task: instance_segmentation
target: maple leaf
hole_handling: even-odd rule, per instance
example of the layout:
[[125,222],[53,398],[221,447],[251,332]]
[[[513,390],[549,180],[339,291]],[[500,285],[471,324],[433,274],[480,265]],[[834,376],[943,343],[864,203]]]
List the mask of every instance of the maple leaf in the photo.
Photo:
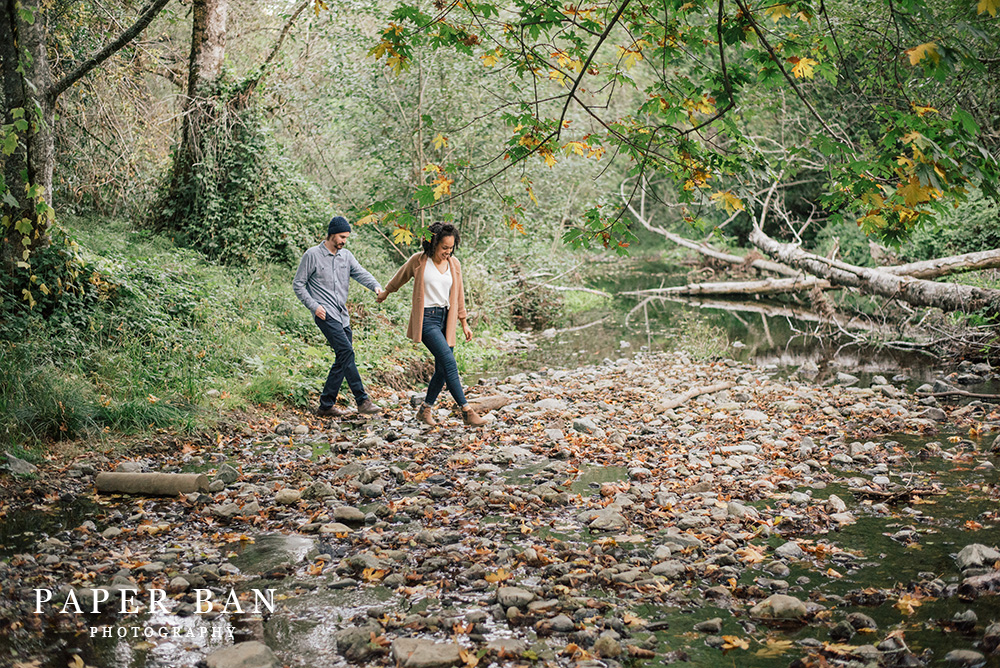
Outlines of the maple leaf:
[[906,594],[902,595],[893,606],[897,608],[905,615],[912,615],[915,611],[916,607],[918,607],[923,603],[918,599],[920,598]]
[[981,14],[987,12],[993,17],[996,17],[998,12],[998,8],[1000,8],[1000,2],[997,0],[980,0],[977,6],[977,14]]
[[379,217],[375,214],[369,214],[356,221],[355,225],[362,226],[360,225],[374,224],[379,222]]
[[411,243],[414,235],[409,229],[401,227],[396,227],[392,232],[394,242],[399,243],[407,244]]
[[730,213],[737,211],[742,211],[745,207],[741,199],[737,197],[730,191],[720,191],[711,195],[710,200],[717,202],[722,202],[726,211]]
[[433,142],[434,148],[439,150],[443,147],[448,145],[448,139],[439,133],[434,137]]
[[796,78],[807,79],[814,77],[814,69],[818,62],[810,58],[806,57],[807,58],[798,58],[793,67],[792,72]]
[[496,65],[500,60],[501,56],[500,55],[499,49],[495,49],[495,50],[485,53],[481,56],[484,66],[488,67],[492,67]]
[[494,583],[501,582],[512,579],[513,575],[510,573],[506,572],[503,568],[499,568],[496,573],[488,574],[483,577],[487,582]]
[[465,666],[469,668],[475,668],[479,662],[479,657],[473,652],[467,649],[463,649],[458,653]]
[[747,547],[738,549],[735,553],[744,563],[751,564],[759,563],[765,561],[765,556],[762,549],[753,545],[748,545]]
[[934,42],[929,42],[911,48],[904,51],[909,57],[911,65],[915,66],[926,58],[930,58],[935,64],[939,62],[941,57]]
[[906,206],[911,208],[917,204],[930,201],[933,197],[932,188],[921,184],[919,179],[915,176],[911,176],[906,185],[902,185],[897,188],[897,193],[904,198],[904,202]]
[[776,23],[783,17],[791,18],[791,9],[789,5],[785,4],[777,4],[769,7],[764,10],[766,15],[770,17],[773,22]]
[[737,636],[727,635],[721,636],[725,642],[721,648],[726,651],[733,649],[741,649],[745,650],[749,649],[749,643],[748,641]]
[[539,151],[546,163],[550,168],[554,166],[557,162],[556,158],[551,151],[546,149]]
[[439,200],[442,197],[451,193],[450,186],[454,181],[452,179],[442,176],[434,181],[436,185],[433,192],[435,201]]
[[641,618],[633,615],[630,613],[626,613],[623,617],[623,622],[627,625],[634,629],[639,627],[644,626],[648,623],[647,620]]
[[790,640],[786,640],[768,639],[765,644],[765,647],[758,650],[755,654],[758,656],[771,658],[780,656],[794,648],[794,642]]
[[913,110],[917,113],[919,117],[922,117],[929,113],[938,113],[938,109],[928,106],[923,106],[911,103]]
[[585,151],[590,149],[589,145],[583,142],[577,141],[569,141],[562,147],[566,150],[567,154],[574,153],[581,156],[585,155]]
[[362,573],[362,579],[369,582],[374,582],[382,579],[387,575],[388,571],[380,569],[369,568],[365,568]]

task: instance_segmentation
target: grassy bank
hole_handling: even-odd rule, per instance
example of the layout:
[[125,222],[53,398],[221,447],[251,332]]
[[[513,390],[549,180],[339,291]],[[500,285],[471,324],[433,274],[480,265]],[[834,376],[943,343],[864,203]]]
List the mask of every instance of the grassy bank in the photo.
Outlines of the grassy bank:
[[[0,415],[4,445],[21,451],[45,440],[108,433],[127,433],[156,428],[195,430],[208,427],[221,415],[253,405],[279,403],[302,407],[313,405],[334,357],[308,313],[291,292],[293,267],[266,265],[237,268],[216,265],[199,254],[122,221],[74,219],[64,222],[93,272],[90,277],[91,297],[85,310],[30,317],[18,336],[0,343]],[[377,399],[393,390],[418,389],[433,370],[429,355],[404,337],[410,297],[405,288],[380,306],[368,290],[353,283],[350,306],[358,364],[366,384]],[[468,251],[463,254],[470,310],[478,337],[455,348],[463,372],[482,369],[503,355],[490,345],[491,336],[509,327],[509,319],[493,306],[499,299],[489,264]],[[403,259],[372,229],[358,229],[348,245],[380,282],[386,283]]]

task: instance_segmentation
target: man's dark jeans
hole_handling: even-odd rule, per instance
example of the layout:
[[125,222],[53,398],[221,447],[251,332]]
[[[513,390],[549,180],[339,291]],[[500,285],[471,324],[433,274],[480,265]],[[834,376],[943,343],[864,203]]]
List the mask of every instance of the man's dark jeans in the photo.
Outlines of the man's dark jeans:
[[328,318],[322,321],[314,316],[315,322],[325,336],[330,346],[335,353],[335,362],[331,367],[320,398],[320,409],[327,409],[334,405],[343,381],[345,377],[359,407],[368,398],[355,362],[355,355],[352,344],[352,332],[349,326],[345,328],[338,321]]
[[459,406],[467,405],[452,348],[448,344],[445,332],[448,309],[443,307],[424,308],[421,340],[434,356],[435,362],[435,371],[429,383],[425,400],[428,405],[433,405],[444,386],[446,381],[450,393]]

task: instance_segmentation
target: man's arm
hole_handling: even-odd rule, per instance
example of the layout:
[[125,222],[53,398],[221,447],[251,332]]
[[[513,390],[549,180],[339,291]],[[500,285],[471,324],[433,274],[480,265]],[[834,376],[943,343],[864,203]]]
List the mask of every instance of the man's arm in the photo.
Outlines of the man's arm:
[[312,296],[308,291],[307,286],[307,280],[314,269],[311,255],[307,252],[302,258],[292,283],[295,294],[300,301],[308,308],[311,313],[315,314],[321,306]]
[[350,256],[350,276],[357,282],[371,290],[377,294],[383,291],[379,282],[367,271],[363,268],[352,253]]

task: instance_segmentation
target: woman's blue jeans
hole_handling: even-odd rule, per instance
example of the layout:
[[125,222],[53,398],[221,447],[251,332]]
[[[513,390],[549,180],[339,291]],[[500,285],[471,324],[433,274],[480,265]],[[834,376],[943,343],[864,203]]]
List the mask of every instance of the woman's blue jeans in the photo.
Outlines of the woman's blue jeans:
[[445,331],[447,320],[448,309],[443,307],[424,308],[423,322],[421,340],[435,358],[435,371],[428,385],[425,401],[429,405],[433,405],[444,386],[446,382],[449,391],[453,398],[460,407],[467,405],[452,347],[448,345]]

